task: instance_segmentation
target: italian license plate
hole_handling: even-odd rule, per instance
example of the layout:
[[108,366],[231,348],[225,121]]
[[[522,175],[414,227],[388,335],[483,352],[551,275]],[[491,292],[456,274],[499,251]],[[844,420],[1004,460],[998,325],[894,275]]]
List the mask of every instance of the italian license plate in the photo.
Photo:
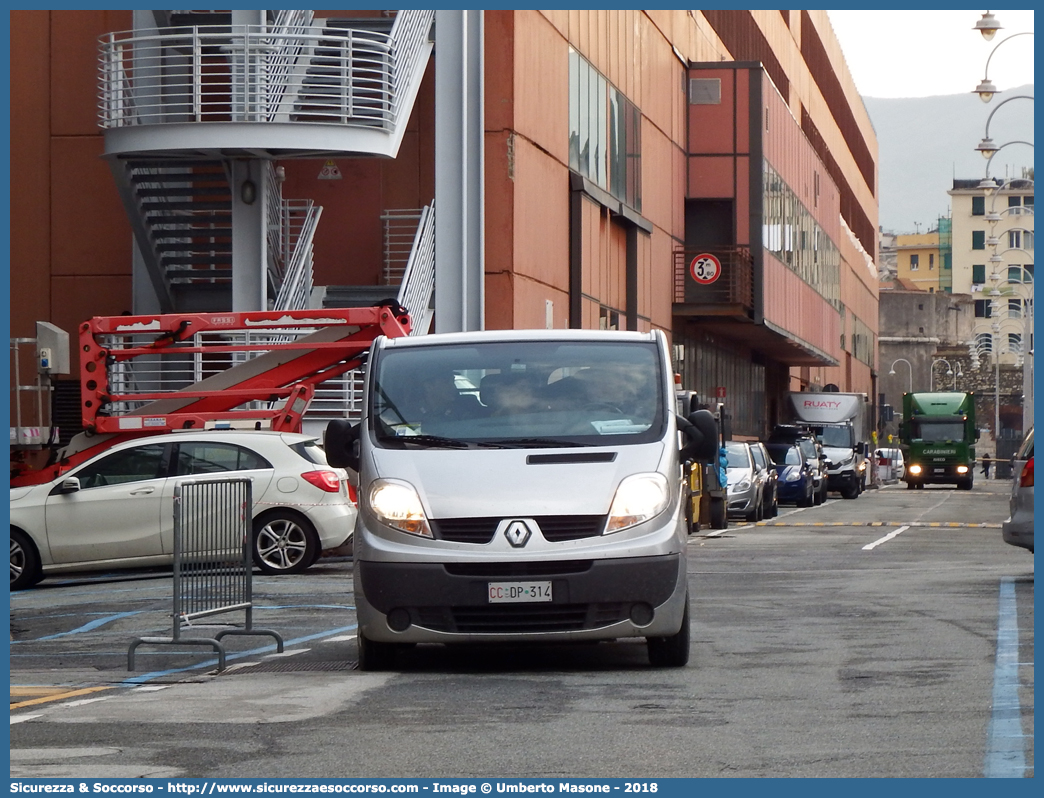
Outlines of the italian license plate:
[[488,582],[488,589],[489,603],[513,603],[552,602],[552,581],[534,581],[532,582]]
[[944,474],[946,470],[945,468],[936,468],[932,470],[935,472],[933,473],[940,474]]

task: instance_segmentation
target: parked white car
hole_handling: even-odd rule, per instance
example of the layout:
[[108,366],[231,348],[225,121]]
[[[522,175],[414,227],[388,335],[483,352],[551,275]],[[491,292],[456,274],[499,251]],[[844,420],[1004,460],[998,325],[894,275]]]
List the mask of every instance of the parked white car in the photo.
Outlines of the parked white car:
[[881,482],[890,484],[896,481],[902,480],[905,474],[905,464],[903,452],[898,448],[878,448],[875,452],[875,459],[877,464],[878,478]]
[[301,434],[245,431],[192,431],[145,437],[116,445],[50,482],[10,489],[11,590],[30,587],[44,577],[55,573],[169,565],[173,562],[173,502],[175,486],[186,478],[246,476],[252,478],[254,563],[262,572],[272,574],[300,573],[314,563],[324,550],[342,545],[353,533],[357,511],[349,491],[347,470],[330,467],[316,437]]

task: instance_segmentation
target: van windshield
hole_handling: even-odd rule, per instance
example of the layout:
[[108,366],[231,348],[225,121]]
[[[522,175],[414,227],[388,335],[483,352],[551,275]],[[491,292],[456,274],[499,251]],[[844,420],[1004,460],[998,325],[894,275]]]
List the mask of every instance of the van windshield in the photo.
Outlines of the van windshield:
[[659,351],[655,344],[640,342],[514,341],[383,349],[375,371],[370,398],[374,433],[383,446],[446,446],[499,445],[513,447],[608,445],[651,442],[662,438],[665,426],[665,403]]

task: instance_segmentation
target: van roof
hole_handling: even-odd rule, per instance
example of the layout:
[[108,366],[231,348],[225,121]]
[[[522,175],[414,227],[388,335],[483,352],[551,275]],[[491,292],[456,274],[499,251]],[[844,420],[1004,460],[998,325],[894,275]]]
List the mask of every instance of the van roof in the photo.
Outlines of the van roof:
[[492,342],[527,341],[584,341],[653,342],[663,333],[656,331],[646,333],[627,331],[571,329],[550,330],[540,329],[524,329],[522,330],[490,330],[467,332],[441,333],[385,339],[384,346],[397,348],[406,347]]

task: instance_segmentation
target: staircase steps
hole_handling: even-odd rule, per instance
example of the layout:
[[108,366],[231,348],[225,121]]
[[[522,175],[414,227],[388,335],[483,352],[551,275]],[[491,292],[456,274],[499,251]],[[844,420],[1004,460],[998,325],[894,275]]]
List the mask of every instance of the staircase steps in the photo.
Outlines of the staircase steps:
[[395,299],[396,288],[392,286],[327,286],[323,304],[324,308],[344,308],[376,306],[389,299]]
[[202,283],[231,282],[232,206],[231,191],[223,163],[211,161],[165,159],[131,161],[131,187],[164,276],[169,285]]
[[[389,104],[388,88],[385,84],[385,65],[390,52],[383,35],[390,34],[394,17],[361,17],[357,18],[327,19],[323,23],[324,31],[338,34],[350,29],[357,34],[373,33],[378,35],[368,44],[365,35],[357,35],[353,40],[350,58],[342,40],[332,38],[320,40],[310,61],[302,86],[305,101],[296,103],[290,118],[295,121],[339,122],[381,127],[385,125]],[[351,108],[346,108],[345,99],[350,92],[352,99]],[[345,74],[351,74],[351,86],[346,86]]]

